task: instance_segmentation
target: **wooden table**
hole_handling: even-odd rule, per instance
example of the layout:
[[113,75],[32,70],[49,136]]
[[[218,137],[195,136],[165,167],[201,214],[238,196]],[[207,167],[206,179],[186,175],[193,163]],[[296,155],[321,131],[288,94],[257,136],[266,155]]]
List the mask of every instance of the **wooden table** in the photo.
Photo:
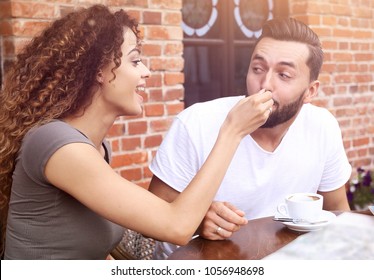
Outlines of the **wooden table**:
[[188,245],[178,248],[168,259],[178,259],[209,260],[213,259],[218,260],[241,259],[261,259],[267,255],[277,250],[293,240],[297,237],[302,234],[288,229],[281,223],[272,220],[272,217],[268,217],[248,221],[247,225],[243,226],[239,231],[234,233],[229,239],[220,241],[213,241],[204,239],[199,237],[191,241]]
[[[239,259],[243,260],[247,259],[256,260],[261,259],[279,249],[292,241],[304,233],[290,230],[280,222],[273,221],[271,216],[259,219],[251,220],[237,232],[234,233],[229,239],[221,241],[213,241],[204,239],[199,237],[190,241],[186,246],[182,246],[172,253],[169,259],[173,260],[226,260]],[[361,213],[364,214],[369,214],[369,210]],[[339,215],[342,212],[334,212]]]

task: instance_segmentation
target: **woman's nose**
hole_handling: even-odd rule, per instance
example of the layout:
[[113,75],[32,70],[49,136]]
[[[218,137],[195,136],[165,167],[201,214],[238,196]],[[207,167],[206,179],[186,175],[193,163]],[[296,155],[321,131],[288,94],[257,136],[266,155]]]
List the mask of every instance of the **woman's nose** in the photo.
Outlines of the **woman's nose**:
[[143,67],[142,72],[142,78],[149,78],[151,74],[151,73],[147,66],[142,63]]

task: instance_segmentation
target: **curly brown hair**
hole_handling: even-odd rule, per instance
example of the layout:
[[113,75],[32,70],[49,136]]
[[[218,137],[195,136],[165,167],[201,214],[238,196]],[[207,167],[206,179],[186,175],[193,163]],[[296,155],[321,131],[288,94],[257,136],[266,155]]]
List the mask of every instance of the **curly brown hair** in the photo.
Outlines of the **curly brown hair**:
[[0,95],[0,179],[1,241],[0,248],[3,253],[4,247],[6,224],[12,181],[12,174],[14,170],[16,158],[24,136],[31,128],[48,122],[52,120],[74,115],[83,111],[91,103],[95,89],[98,85],[96,79],[98,72],[110,63],[114,63],[112,70],[114,81],[115,77],[114,71],[121,63],[121,45],[123,44],[125,28],[131,29],[135,34],[139,43],[140,37],[137,22],[122,10],[113,13],[106,7],[102,5],[95,5],[89,8],[77,10],[57,20],[41,34],[37,36],[18,54],[15,62],[4,82],[4,88]]

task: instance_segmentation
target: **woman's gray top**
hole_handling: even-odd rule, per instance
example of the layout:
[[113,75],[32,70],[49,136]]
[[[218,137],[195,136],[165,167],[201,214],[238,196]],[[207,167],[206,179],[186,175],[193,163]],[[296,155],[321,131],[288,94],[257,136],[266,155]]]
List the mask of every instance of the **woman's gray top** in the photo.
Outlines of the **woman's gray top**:
[[[85,143],[93,145],[91,141],[79,131],[64,122],[57,120],[31,130],[26,134],[16,161],[16,165],[14,173],[9,209],[5,249],[5,259],[104,259],[121,240],[123,233],[123,228],[101,217],[68,194],[49,183],[44,174],[45,166],[50,157],[62,146],[72,143]],[[106,159],[109,163],[110,151],[108,143],[102,143],[106,149]],[[110,188],[110,181],[108,185],[103,187]]]

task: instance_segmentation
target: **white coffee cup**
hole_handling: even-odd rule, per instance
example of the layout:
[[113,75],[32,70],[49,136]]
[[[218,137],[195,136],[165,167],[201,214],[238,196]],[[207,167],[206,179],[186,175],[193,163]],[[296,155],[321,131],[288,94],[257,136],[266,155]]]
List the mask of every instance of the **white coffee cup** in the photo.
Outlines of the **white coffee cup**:
[[318,219],[321,214],[323,207],[323,196],[315,193],[296,193],[289,195],[285,199],[285,203],[278,204],[277,211],[284,216],[291,217],[289,218],[299,219],[314,220]]

